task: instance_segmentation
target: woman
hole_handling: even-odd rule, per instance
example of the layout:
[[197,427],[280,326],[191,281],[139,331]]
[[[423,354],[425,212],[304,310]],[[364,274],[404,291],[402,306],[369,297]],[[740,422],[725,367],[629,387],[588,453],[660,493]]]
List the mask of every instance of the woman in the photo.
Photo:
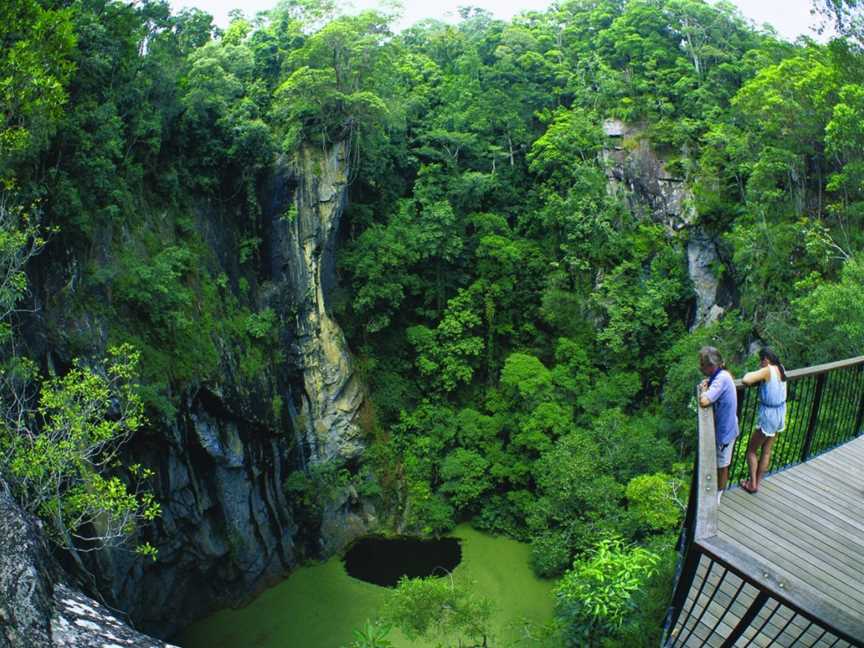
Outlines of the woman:
[[[741,487],[749,493],[757,492],[763,476],[770,466],[771,452],[777,433],[783,430],[785,425],[787,385],[784,367],[774,352],[764,347],[760,352],[760,369],[746,374],[741,381],[747,386],[759,384],[759,402],[757,416],[757,426],[750,438],[746,454],[750,477],[740,482]],[[757,453],[761,448],[761,454],[757,459]]]

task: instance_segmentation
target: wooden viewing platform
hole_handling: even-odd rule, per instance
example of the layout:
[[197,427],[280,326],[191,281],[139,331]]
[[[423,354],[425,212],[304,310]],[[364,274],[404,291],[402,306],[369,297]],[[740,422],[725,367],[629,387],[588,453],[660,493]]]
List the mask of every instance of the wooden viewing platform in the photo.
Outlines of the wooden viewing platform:
[[[738,487],[727,491],[717,505],[713,414],[710,408],[699,411],[699,447],[688,513],[682,537],[682,560],[663,645],[667,648],[706,646],[713,648],[788,646],[839,648],[864,646],[864,438],[859,438],[864,417],[864,357],[789,373],[787,427],[775,445],[776,472],[763,480],[755,496]],[[744,453],[755,416],[756,391],[739,386],[739,415],[742,431],[730,471],[730,484],[747,474]]]

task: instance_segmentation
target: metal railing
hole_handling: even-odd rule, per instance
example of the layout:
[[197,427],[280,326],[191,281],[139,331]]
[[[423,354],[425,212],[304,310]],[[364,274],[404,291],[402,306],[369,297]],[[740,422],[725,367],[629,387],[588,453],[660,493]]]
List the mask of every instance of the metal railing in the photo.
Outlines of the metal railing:
[[[849,625],[844,618],[831,619],[809,613],[806,600],[785,591],[783,582],[775,579],[749,556],[741,555],[718,535],[718,505],[716,485],[716,453],[713,411],[709,408],[698,408],[698,444],[690,496],[679,546],[681,557],[672,601],[666,621],[663,644],[665,648],[688,646],[717,645],[719,636],[722,648],[731,648],[753,625],[757,628],[748,645],[759,635],[761,646],[787,645],[801,646],[836,645],[864,646],[860,638],[843,629]],[[860,436],[864,419],[864,356],[788,372],[786,427],[775,442],[770,475]],[[746,450],[754,428],[758,404],[758,389],[745,387],[738,380],[738,412],[741,434],[737,440],[730,469],[730,485],[747,476]],[[734,627],[723,635],[716,634],[732,606],[744,612],[735,618]],[[713,627],[703,628],[703,621],[709,608]]]

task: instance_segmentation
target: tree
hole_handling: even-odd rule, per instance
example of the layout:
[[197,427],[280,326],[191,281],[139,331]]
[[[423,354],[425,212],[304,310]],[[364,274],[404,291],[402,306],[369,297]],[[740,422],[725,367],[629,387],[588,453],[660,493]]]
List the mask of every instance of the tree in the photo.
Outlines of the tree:
[[446,311],[439,324],[434,330],[420,325],[412,327],[407,330],[408,339],[417,351],[417,366],[421,375],[428,377],[432,385],[445,391],[452,391],[461,383],[470,383],[475,369],[475,359],[481,356],[484,348],[483,338],[475,333],[482,322],[473,295],[464,289],[448,302]]
[[835,198],[828,206],[827,210],[837,224],[836,233],[837,241],[831,240],[832,256],[846,258],[851,250],[861,248],[861,233],[864,220],[864,148],[864,129],[861,125],[864,121],[864,88],[859,84],[847,84],[840,89],[838,104],[834,105],[832,117],[825,130],[825,140],[826,154],[836,161],[835,171],[830,175],[826,188]]
[[659,473],[638,475],[628,482],[625,494],[628,502],[628,508],[637,524],[649,530],[658,532],[678,530],[687,505],[687,488],[683,479],[677,476],[673,477],[665,473]]
[[44,145],[51,134],[67,96],[66,86],[74,69],[71,56],[75,41],[70,20],[71,10],[46,10],[35,0],[7,0],[0,5],[0,180],[7,180],[8,166],[12,156],[19,154],[32,145]]
[[[2,353],[0,389],[0,469],[21,507],[48,522],[48,537],[79,560],[77,551],[90,551],[124,540],[136,532],[138,523],[153,520],[161,511],[152,494],[141,488],[152,472],[136,463],[123,470],[118,461],[118,448],[144,423],[143,408],[134,378],[139,355],[128,345],[110,349],[102,370],[77,362],[65,375],[39,381],[35,363],[18,354],[10,321],[27,288],[24,266],[43,246],[31,211],[9,204],[13,196],[4,192],[0,198],[0,349]],[[155,549],[148,543],[140,543],[136,549],[139,553],[155,557]]]
[[[118,543],[134,533],[139,522],[152,521],[161,511],[152,494],[132,488],[118,475],[120,446],[144,423],[142,403],[134,383],[138,354],[127,345],[109,350],[104,374],[79,362],[65,375],[43,381],[40,386],[38,408],[29,414],[23,427],[4,426],[0,432],[0,464],[23,508],[39,515],[49,523],[49,537],[74,555],[79,551],[90,551]],[[153,473],[134,463],[126,471],[133,482],[142,483]],[[145,542],[136,548],[139,553],[155,556],[155,549]]]
[[384,618],[402,630],[409,639],[434,639],[444,642],[449,646],[461,646],[465,648],[488,646],[491,633],[489,625],[493,609],[491,601],[473,594],[468,587],[458,582],[451,575],[443,578],[402,578],[386,602]]
[[481,501],[481,497],[491,489],[494,483],[489,471],[489,463],[487,459],[477,452],[461,448],[457,448],[446,456],[441,466],[441,491],[448,496],[457,509],[464,510],[477,505]]
[[[532,560],[538,573],[545,576],[553,576],[562,573],[575,555],[585,552],[599,532],[609,532],[620,526],[621,519],[620,502],[625,488],[613,478],[607,458],[589,432],[577,428],[560,439],[545,452],[529,467],[536,486],[536,492],[529,509],[527,523],[532,533]],[[551,544],[555,551],[549,551]]]
[[[832,22],[838,34],[857,40],[859,44],[864,44],[864,3],[859,0],[812,0],[815,13],[822,16],[825,21]],[[819,27],[820,34],[826,29],[827,25],[823,22]]]
[[845,262],[838,280],[834,282],[824,282],[815,274],[798,284],[798,297],[792,301],[791,312],[770,322],[768,326],[769,340],[783,353],[784,361],[793,365],[803,365],[815,363],[828,358],[846,358],[858,353],[864,342],[864,261],[860,253]]
[[379,46],[388,33],[388,16],[368,11],[356,16],[342,16],[331,21],[306,39],[302,46],[288,55],[285,65],[290,72],[287,79],[275,90],[272,118],[282,135],[282,148],[289,153],[305,142],[325,146],[334,142],[349,141],[353,152],[363,137],[380,128],[388,114],[388,107],[375,92],[372,83],[373,73],[384,73],[379,66],[385,49]]
[[574,561],[572,569],[565,573],[555,590],[556,604],[556,613],[565,623],[565,641],[567,646],[599,646],[601,639],[614,633],[624,622],[633,605],[633,596],[654,572],[658,556],[640,547],[627,547],[620,538],[610,537],[598,541],[588,555]]

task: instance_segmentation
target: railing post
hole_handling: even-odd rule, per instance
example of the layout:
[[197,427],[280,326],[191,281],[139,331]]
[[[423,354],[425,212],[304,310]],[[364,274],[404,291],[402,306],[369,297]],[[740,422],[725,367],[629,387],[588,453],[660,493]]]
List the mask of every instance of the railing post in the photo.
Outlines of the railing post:
[[742,417],[743,412],[743,408],[745,396],[745,387],[742,383],[741,385],[736,385],[736,399],[737,403],[736,408],[736,415],[740,421]]
[[732,648],[738,640],[752,623],[759,613],[769,597],[764,591],[760,591],[755,599],[741,618],[739,622],[723,643],[720,648]]
[[810,455],[821,403],[823,391],[827,376],[827,373],[822,373],[817,376],[817,380],[815,392],[801,455],[801,462],[807,461]]
[[699,468],[698,461],[698,452],[697,455],[691,480],[691,484],[688,499],[687,511],[686,511],[680,540],[678,550],[683,555],[687,548],[693,541],[695,533],[698,487],[698,472]]
[[[864,389],[861,388],[861,384],[859,379],[859,392],[858,396],[860,402],[853,432],[855,436],[859,435],[861,428],[863,422],[864,424]],[[864,365],[859,365],[858,369],[859,373],[864,373]]]
[[674,637],[676,641],[675,629],[695,578],[699,563],[701,554],[696,545],[692,543],[685,548],[684,561],[676,583],[673,598],[666,625],[666,636],[663,646],[669,645],[669,641]]
[[[698,449],[695,457],[687,508],[678,546],[680,557],[671,605],[666,614],[663,646],[667,645],[677,623],[693,582],[699,562],[699,553],[694,545],[695,529],[697,521],[698,491],[700,463]],[[697,386],[696,393],[696,400],[698,409],[699,390]],[[699,437],[699,432],[697,426],[697,446]]]

